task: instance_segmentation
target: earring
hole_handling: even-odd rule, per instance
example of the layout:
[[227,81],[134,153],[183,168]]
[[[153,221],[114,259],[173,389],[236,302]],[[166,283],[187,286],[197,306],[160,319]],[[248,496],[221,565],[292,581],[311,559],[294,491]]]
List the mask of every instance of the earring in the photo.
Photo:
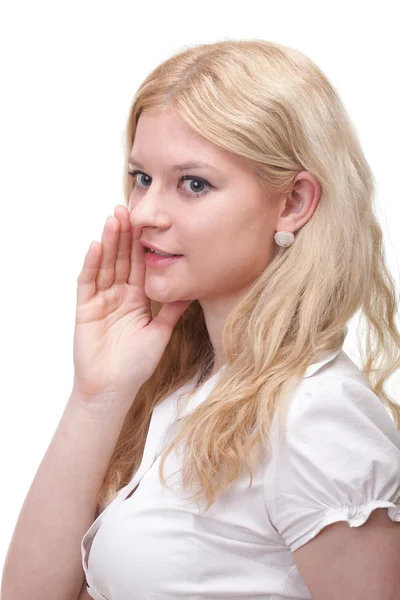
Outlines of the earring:
[[284,231],[279,231],[281,232],[276,232],[274,236],[275,241],[279,246],[284,247],[288,247],[293,243],[294,239],[294,234],[290,232]]

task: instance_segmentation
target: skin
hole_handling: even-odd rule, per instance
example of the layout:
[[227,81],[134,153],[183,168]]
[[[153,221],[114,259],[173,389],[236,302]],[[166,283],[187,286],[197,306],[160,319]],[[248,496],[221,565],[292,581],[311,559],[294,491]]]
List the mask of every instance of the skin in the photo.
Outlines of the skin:
[[[207,328],[215,355],[213,374],[223,365],[221,348],[223,327],[226,319],[270,261],[275,244],[274,235],[277,230],[295,232],[307,223],[317,207],[321,192],[320,183],[307,171],[300,171],[294,180],[291,195],[274,202],[265,189],[261,188],[252,169],[244,160],[204,139],[195,132],[174,112],[164,110],[156,112],[143,112],[139,118],[134,142],[131,153],[132,161],[142,174],[133,177],[136,183],[129,200],[130,221],[133,226],[142,228],[142,239],[170,253],[183,254],[183,258],[163,268],[146,267],[145,292],[149,298],[162,303],[180,300],[198,300],[203,308]],[[170,166],[189,161],[204,161],[221,171],[217,173],[207,168],[192,168],[182,172],[172,170]],[[199,181],[196,177],[204,179],[215,188]],[[194,179],[182,180],[182,176],[190,176]],[[198,192],[207,192],[196,198]]]

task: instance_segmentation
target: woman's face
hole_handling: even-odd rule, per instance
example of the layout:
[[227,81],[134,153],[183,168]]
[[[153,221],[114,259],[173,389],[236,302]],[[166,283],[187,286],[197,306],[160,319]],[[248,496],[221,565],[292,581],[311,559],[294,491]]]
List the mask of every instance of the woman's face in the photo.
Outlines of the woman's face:
[[[182,258],[160,268],[146,266],[145,292],[148,297],[161,303],[182,300],[199,300],[202,305],[221,299],[225,305],[233,306],[266,267],[275,243],[273,238],[280,209],[279,205],[273,206],[251,170],[242,160],[202,138],[174,113],[165,111],[156,113],[142,113],[139,118],[128,171],[139,170],[142,174],[134,176],[134,188],[128,201],[132,225],[143,229],[141,239],[169,253],[182,254]],[[176,164],[205,162],[213,167],[188,166],[183,170],[177,170]]]

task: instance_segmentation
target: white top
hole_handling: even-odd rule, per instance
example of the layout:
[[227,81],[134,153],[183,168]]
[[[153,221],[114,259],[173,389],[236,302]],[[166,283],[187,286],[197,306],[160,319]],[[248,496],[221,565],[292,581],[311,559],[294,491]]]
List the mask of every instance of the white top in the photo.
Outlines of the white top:
[[[317,535],[326,525],[344,520],[352,527],[362,526],[374,509],[385,506],[392,521],[400,521],[400,435],[386,409],[379,399],[370,389],[360,370],[341,348],[309,366],[291,399],[285,433],[280,443],[272,444],[272,454],[260,463],[254,474],[252,487],[248,489],[250,478],[245,470],[205,514],[199,515],[198,505],[187,501],[180,487],[178,454],[173,450],[164,464],[167,483],[174,489],[163,488],[158,475],[160,453],[177,432],[177,399],[194,384],[194,379],[156,406],[153,411],[141,465],[129,484],[120,490],[113,501],[97,518],[84,536],[81,545],[83,566],[90,596],[96,600],[175,600],[179,599],[246,600],[311,599],[310,594],[295,565],[291,553]],[[180,418],[190,413],[206,398],[219,376],[219,372],[201,386],[182,412]],[[277,422],[274,418],[272,431],[276,431]],[[140,483],[131,497],[126,497]]]

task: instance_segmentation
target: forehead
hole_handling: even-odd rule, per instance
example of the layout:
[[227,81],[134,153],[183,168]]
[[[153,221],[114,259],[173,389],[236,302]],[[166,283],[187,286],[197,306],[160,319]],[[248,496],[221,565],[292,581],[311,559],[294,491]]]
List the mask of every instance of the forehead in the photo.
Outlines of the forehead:
[[244,159],[204,138],[195,131],[175,112],[168,110],[156,111],[145,111],[139,116],[134,140],[130,155],[133,162],[139,166],[151,166],[157,164],[169,165],[177,170],[179,166],[191,163],[207,163],[222,171],[234,171],[238,174],[254,174],[253,170]]
[[139,153],[141,154],[157,150],[161,153],[164,150],[176,151],[180,148],[185,156],[188,150],[194,151],[198,150],[211,153],[218,153],[218,148],[213,144],[201,136],[196,132],[178,115],[174,112],[165,110],[154,112],[144,112],[139,116],[132,150],[132,154]]

